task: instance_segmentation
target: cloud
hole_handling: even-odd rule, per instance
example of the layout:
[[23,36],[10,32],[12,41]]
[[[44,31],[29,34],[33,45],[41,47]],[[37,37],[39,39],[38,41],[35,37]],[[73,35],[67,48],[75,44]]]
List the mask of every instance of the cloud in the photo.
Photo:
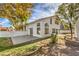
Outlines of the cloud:
[[36,19],[43,18],[49,16],[54,15],[55,11],[57,11],[57,9],[60,4],[54,3],[36,3],[36,5],[35,3],[32,11],[32,15],[29,20],[29,22],[35,21]]
[[10,27],[11,26],[11,22],[7,19],[3,18],[0,18],[0,25],[3,27]]

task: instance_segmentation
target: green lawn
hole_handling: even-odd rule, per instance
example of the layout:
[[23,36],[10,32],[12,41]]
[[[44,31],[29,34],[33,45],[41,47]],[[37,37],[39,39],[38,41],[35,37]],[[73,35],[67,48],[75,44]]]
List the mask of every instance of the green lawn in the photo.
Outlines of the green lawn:
[[10,49],[5,49],[5,50],[0,52],[0,56],[11,56],[9,55],[14,56],[19,56],[26,55],[28,53],[33,51],[37,49],[38,45],[37,47],[35,44],[28,44],[30,45],[25,45],[16,47],[8,48]]
[[37,44],[32,43],[30,44],[24,43],[16,45],[12,45],[12,43],[10,39],[11,38],[0,38],[0,56],[5,56],[9,55],[7,56],[13,55],[11,56],[21,55],[19,56],[24,55],[25,55],[29,52],[31,52],[37,49],[39,47],[35,45]]
[[10,38],[0,37],[0,50],[3,48],[10,46],[12,46],[12,42],[11,42]]
[[[24,43],[16,45],[12,45],[12,47],[10,42],[10,44],[7,42],[6,41],[10,39],[6,38],[1,38],[1,41],[0,41],[2,45],[0,47],[0,56],[11,56],[9,55],[14,56],[19,56],[26,55],[26,54],[34,51],[41,46],[46,44],[46,42],[50,41],[45,39],[48,39],[48,37],[46,38],[40,39],[29,42]],[[45,41],[44,42],[44,40],[45,40]],[[3,41],[3,42],[2,43],[2,41]],[[6,42],[6,43],[5,44],[5,42]]]

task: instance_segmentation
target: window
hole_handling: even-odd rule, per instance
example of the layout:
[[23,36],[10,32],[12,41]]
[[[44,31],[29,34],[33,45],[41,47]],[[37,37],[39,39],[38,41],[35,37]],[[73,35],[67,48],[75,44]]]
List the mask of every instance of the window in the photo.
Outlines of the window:
[[55,22],[55,24],[59,25],[59,20],[56,19]]
[[40,25],[40,23],[37,23],[38,28]]
[[50,24],[52,24],[52,18],[50,18]]
[[40,28],[37,28],[37,34],[40,34]]
[[55,33],[55,29],[52,29],[52,33]]
[[40,34],[40,23],[37,23],[37,34]]
[[49,32],[49,27],[48,23],[45,23],[45,34],[48,34]]
[[52,33],[57,33],[58,31],[58,29],[52,29]]

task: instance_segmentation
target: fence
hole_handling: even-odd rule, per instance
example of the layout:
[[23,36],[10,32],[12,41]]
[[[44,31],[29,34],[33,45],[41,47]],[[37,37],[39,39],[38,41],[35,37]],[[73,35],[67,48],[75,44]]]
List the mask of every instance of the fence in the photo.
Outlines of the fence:
[[61,34],[67,33],[71,33],[71,31],[69,30],[60,30],[59,33],[63,33]]
[[25,31],[0,31],[0,37],[13,37],[18,36],[27,35],[27,32]]

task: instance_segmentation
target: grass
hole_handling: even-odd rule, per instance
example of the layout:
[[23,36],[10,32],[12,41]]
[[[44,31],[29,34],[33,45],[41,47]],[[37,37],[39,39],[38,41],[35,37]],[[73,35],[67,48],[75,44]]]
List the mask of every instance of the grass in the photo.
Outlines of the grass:
[[19,56],[24,55],[28,54],[27,53],[27,52],[31,52],[37,49],[38,45],[37,47],[36,44],[32,43],[30,44],[24,43],[16,45],[12,45],[12,43],[10,39],[11,38],[0,37],[0,56],[10,56],[10,55],[14,56],[21,55]]
[[30,45],[26,45],[15,47],[8,47],[10,48],[6,49],[5,50],[0,52],[0,56],[8,56],[12,55],[13,56],[17,56],[26,55],[28,53],[26,52],[31,52],[37,49],[38,46],[34,45],[36,44],[28,44]]
[[0,48],[3,47],[11,46],[12,44],[12,43],[10,39],[11,38],[1,37],[0,38]]
[[[35,42],[38,42],[44,39],[47,39],[48,38],[43,38],[43,39],[39,39],[34,41],[29,42],[20,44],[7,47],[0,47],[0,56],[19,56],[26,55],[26,54],[34,51],[38,48],[40,47],[38,43]],[[41,46],[41,43],[40,44]]]

